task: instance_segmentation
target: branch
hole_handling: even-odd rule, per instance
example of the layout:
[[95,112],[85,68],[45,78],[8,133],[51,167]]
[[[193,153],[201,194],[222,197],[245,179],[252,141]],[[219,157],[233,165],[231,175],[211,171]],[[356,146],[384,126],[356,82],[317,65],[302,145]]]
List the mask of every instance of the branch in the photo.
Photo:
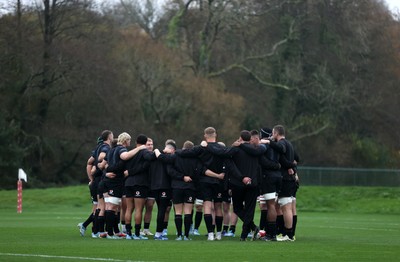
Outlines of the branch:
[[273,56],[278,48],[279,47],[284,44],[288,41],[288,38],[286,38],[274,44],[269,53],[261,55],[255,56],[251,56],[247,57],[242,61],[245,62],[251,60],[264,59],[268,57],[269,57]]
[[299,140],[303,139],[307,137],[311,137],[312,136],[317,135],[330,126],[329,123],[326,123],[325,125],[318,129],[312,132],[304,134],[293,139],[290,140],[293,141],[293,142]]
[[255,56],[249,56],[245,58],[239,63],[235,63],[228,66],[218,71],[207,74],[209,78],[216,77],[226,73],[232,70],[233,69],[238,68],[243,70],[249,73],[259,82],[264,85],[275,87],[280,87],[285,89],[288,90],[293,89],[279,84],[274,84],[266,82],[262,80],[257,76],[248,68],[243,64],[246,62],[252,60],[265,59],[265,58],[273,56],[276,52],[279,47],[284,44],[288,42],[288,41],[291,37],[294,31],[294,24],[295,20],[293,20],[290,26],[289,30],[288,35],[286,38],[279,41],[273,45],[270,52],[266,54]]
[[254,77],[259,83],[265,86],[267,86],[285,89],[286,90],[294,90],[294,88],[284,85],[275,83],[271,83],[263,80],[253,72],[252,71],[252,70],[241,64],[233,64],[228,67],[224,69],[214,73],[210,73],[208,76],[209,78],[216,77],[225,73],[235,68],[240,69],[248,73]]
[[50,97],[49,96],[48,101],[49,103],[54,99],[59,96],[61,96],[67,93],[73,93],[73,91],[69,89],[67,90],[58,92],[54,94]]

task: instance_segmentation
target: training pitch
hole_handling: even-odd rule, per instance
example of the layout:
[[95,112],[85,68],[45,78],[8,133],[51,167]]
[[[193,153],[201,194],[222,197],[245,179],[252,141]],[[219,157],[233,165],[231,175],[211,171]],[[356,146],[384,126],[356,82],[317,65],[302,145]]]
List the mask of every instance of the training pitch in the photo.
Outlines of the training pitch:
[[[168,241],[155,241],[151,239],[145,241],[125,240],[91,239],[89,229],[84,237],[80,236],[76,225],[89,215],[90,202],[82,203],[82,199],[87,199],[85,187],[70,187],[45,190],[24,190],[24,208],[22,214],[16,214],[16,191],[0,191],[0,196],[4,204],[0,208],[0,261],[160,261],[398,261],[400,253],[400,223],[398,214],[365,214],[357,212],[320,212],[298,211],[298,222],[295,242],[271,242],[255,241],[239,242],[239,238],[224,238],[220,241],[207,242],[205,236],[193,236],[191,241],[175,241],[175,229],[172,213],[170,216]],[[205,235],[204,220],[199,231]],[[155,227],[155,212],[151,226],[151,232]],[[254,220],[258,223],[259,213],[257,212]],[[241,223],[239,223],[237,231],[241,232]],[[301,201],[301,190],[298,199]]]

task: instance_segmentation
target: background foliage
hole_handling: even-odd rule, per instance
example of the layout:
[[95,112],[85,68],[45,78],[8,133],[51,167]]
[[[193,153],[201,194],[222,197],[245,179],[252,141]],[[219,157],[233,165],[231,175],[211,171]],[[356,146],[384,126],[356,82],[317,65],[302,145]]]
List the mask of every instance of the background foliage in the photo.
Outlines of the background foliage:
[[180,145],[187,139],[200,143],[203,128],[214,125],[219,132],[220,139],[230,145],[241,129],[251,129],[282,124],[287,127],[288,137],[295,145],[305,165],[322,166],[397,168],[400,161],[400,144],[399,119],[395,113],[400,111],[398,84],[400,73],[400,23],[381,0],[326,1],[286,0],[168,0],[161,6],[154,1],[122,0],[111,6],[96,6],[93,1],[77,0],[44,0],[36,6],[23,5],[18,0],[10,3],[0,18],[0,159],[1,188],[14,187],[17,167],[23,167],[30,175],[32,187],[77,183],[85,181],[84,166],[100,132],[105,129],[112,129],[115,135],[127,130],[133,137],[142,132],[155,139],[156,146],[162,146],[164,140],[173,137]]

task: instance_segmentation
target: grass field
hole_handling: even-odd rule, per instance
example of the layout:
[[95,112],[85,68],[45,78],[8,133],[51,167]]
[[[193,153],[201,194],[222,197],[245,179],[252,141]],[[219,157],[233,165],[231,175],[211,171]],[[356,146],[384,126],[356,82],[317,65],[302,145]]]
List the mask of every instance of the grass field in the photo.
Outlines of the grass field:
[[[237,238],[225,238],[221,241],[207,242],[205,236],[193,237],[193,241],[178,242],[173,240],[165,241],[146,241],[91,239],[88,232],[86,237],[80,237],[76,225],[89,215],[90,204],[87,200],[87,188],[82,186],[41,190],[32,189],[24,191],[24,205],[22,214],[16,214],[16,191],[0,191],[0,230],[0,261],[79,261],[84,260],[97,261],[251,261],[378,261],[399,261],[400,249],[400,189],[396,188],[302,187],[298,194],[298,226],[295,243],[268,243],[260,241],[239,242]],[[175,232],[172,214],[169,226],[170,239],[174,239]],[[151,225],[152,232],[155,226],[154,220]],[[256,213],[256,224],[260,214]],[[203,221],[201,231],[205,233]]]

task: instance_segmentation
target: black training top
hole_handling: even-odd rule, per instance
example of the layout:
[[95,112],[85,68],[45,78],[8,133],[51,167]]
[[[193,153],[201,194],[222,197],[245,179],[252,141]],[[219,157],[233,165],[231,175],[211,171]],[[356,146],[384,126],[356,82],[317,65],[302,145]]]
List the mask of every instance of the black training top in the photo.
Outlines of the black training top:
[[158,158],[156,158],[154,153],[152,153],[154,157],[152,159],[151,158],[149,171],[150,175],[150,189],[152,190],[169,189],[171,188],[171,179],[167,172],[167,166],[168,164],[172,164],[174,161],[175,157],[174,155],[161,153]]
[[110,178],[106,177],[105,176],[104,181],[111,182],[122,183],[124,179],[125,163],[125,161],[120,158],[120,156],[123,152],[127,152],[127,148],[121,145],[117,145],[117,146],[113,148],[108,151],[105,158],[108,164],[107,169],[106,167],[106,172],[111,172],[115,174],[117,176],[114,178]]
[[98,145],[94,151],[92,155],[92,157],[96,160],[94,161],[94,165],[96,168],[96,172],[94,173],[94,177],[100,177],[103,175],[103,171],[98,168],[99,158],[98,160],[100,153],[104,152],[103,153],[107,154],[107,152],[112,148],[107,143],[103,143],[99,145]]
[[[174,153],[184,158],[197,157],[205,168],[203,170],[209,169],[214,172],[219,174],[224,172],[224,161],[223,157],[215,155],[205,148],[201,146],[196,146],[191,149],[182,150],[178,150]],[[199,176],[199,182],[203,183],[216,184],[220,184],[220,179],[208,176],[204,173]],[[210,142],[208,145],[209,146],[218,148],[223,146],[215,142]]]
[[263,175],[272,175],[277,174],[275,175],[280,175],[280,170],[281,166],[279,163],[280,158],[281,154],[271,146],[267,144],[268,145],[263,145],[267,148],[266,149],[265,153],[260,157],[260,163]]
[[279,161],[281,165],[281,173],[284,180],[295,180],[295,178],[293,175],[289,175],[288,170],[288,169],[297,167],[294,163],[294,149],[291,143],[287,140],[283,138],[276,143],[279,144],[283,147],[285,148],[284,152],[282,153],[280,158]]
[[125,181],[125,186],[142,186],[149,187],[150,185],[150,177],[148,171],[146,167],[146,163],[151,157],[152,152],[148,152],[150,151],[143,149],[145,150],[141,150],[136,154],[129,160],[126,163],[126,170],[128,170],[128,174],[129,174]]
[[[208,144],[207,149],[216,155],[227,158],[231,157],[233,161],[237,168],[241,172],[228,172],[232,175],[228,178],[233,185],[243,187],[247,185],[243,184],[242,180],[245,176],[251,178],[252,182],[247,186],[252,187],[257,187],[259,179],[260,172],[259,161],[259,157],[264,153],[266,149],[262,146],[256,147],[248,143],[244,143],[239,146],[227,148],[223,146],[219,148],[213,145]],[[238,173],[241,176],[237,176]]]
[[[174,165],[168,165],[167,168],[168,174],[171,178],[171,187],[174,189],[189,189],[196,190],[196,185],[198,182],[200,174],[204,172],[202,169],[202,165],[199,159],[195,158],[184,158],[177,155],[175,159]],[[184,182],[184,176],[189,176],[192,180],[192,182]],[[183,149],[186,150],[188,149]]]

